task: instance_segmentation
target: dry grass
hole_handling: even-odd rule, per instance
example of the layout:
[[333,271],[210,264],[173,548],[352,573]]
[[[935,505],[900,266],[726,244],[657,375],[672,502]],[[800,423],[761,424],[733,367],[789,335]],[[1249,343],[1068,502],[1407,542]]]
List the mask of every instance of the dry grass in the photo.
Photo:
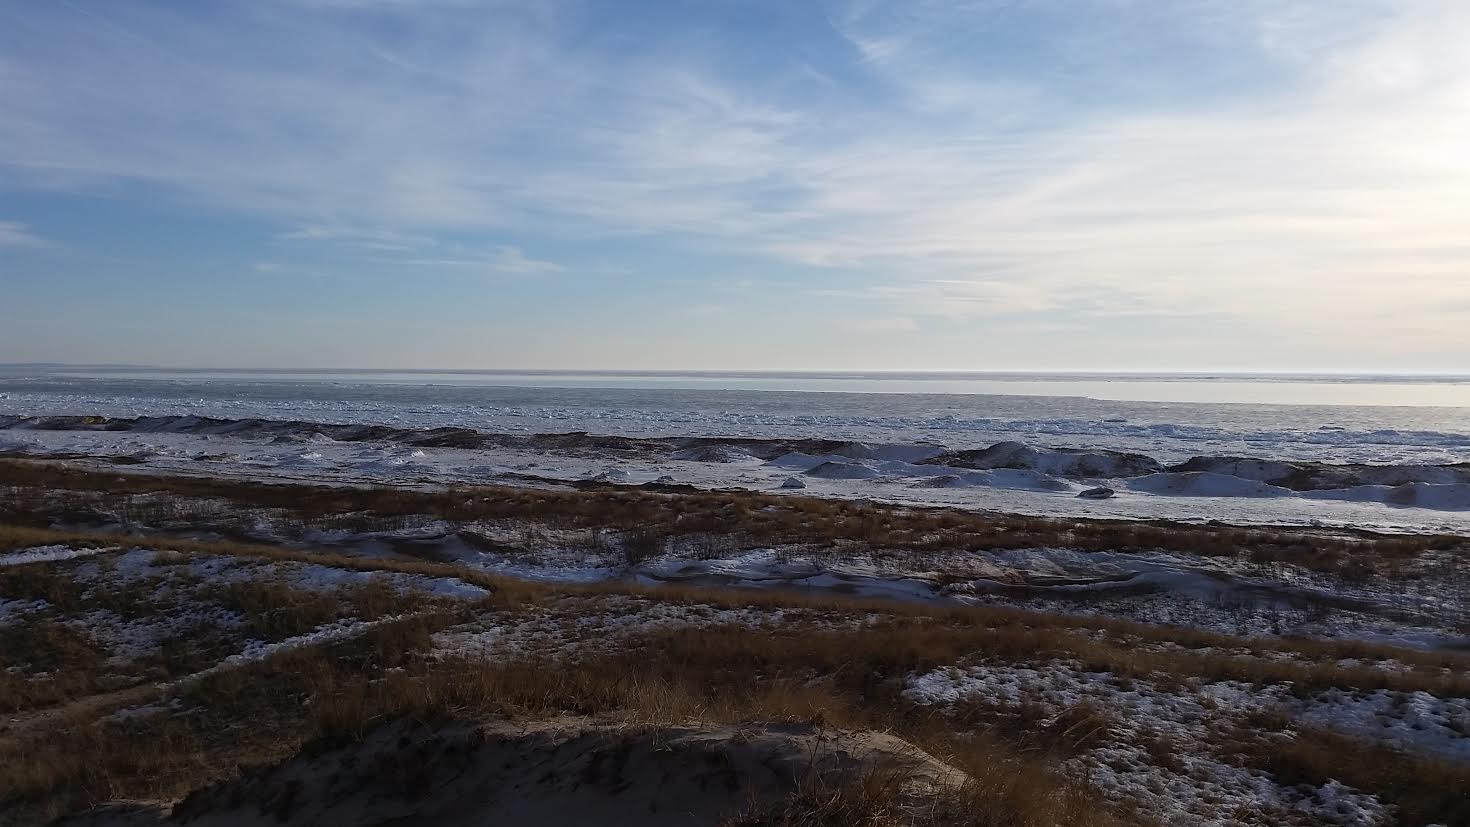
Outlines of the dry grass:
[[972,764],[969,781],[919,797],[905,790],[909,777],[900,769],[878,766],[845,783],[834,783],[815,773],[807,777],[787,798],[770,804],[750,806],[743,812],[723,822],[723,827],[941,827],[945,825],[980,827],[1005,827],[1009,825],[1058,825],[1106,823],[1113,820],[1083,808],[1089,805],[1085,797],[1049,794],[1053,790],[1038,790],[1033,779],[1050,779],[1048,771],[1039,764],[1026,769],[1014,768],[1002,775],[976,764],[996,756],[987,750],[977,750],[963,762]]
[[[82,804],[120,795],[156,794],[166,778],[179,790],[230,774],[221,767],[219,738],[240,739],[241,755],[280,757],[314,737],[356,738],[393,718],[499,715],[532,720],[565,714],[610,715],[647,723],[770,721],[803,721],[843,728],[891,730],[973,775],[967,808],[973,822],[903,809],[871,780],[838,789],[809,789],[777,808],[746,813],[744,824],[1097,824],[1111,821],[1087,790],[1057,776],[1032,741],[979,734],[955,736],[955,723],[905,703],[899,694],[905,674],[947,663],[980,643],[973,630],[902,628],[820,633],[805,628],[778,635],[754,635],[742,629],[679,630],[648,635],[630,650],[571,663],[534,659],[511,662],[423,659],[435,621],[416,620],[387,626],[322,654],[291,654],[245,669],[210,676],[187,689],[184,696],[200,712],[188,726],[164,717],[168,741],[187,755],[162,755],[138,736],[134,726],[98,728],[86,737],[103,738],[119,763],[74,763],[45,744],[36,760],[1,762],[19,772],[4,780],[14,788]],[[1465,823],[1470,814],[1466,769],[1428,759],[1405,757],[1329,734],[1310,732],[1252,759],[1286,783],[1323,783],[1331,777],[1376,794],[1400,807],[1401,823]],[[1109,724],[1105,710],[1078,708],[1048,723],[1049,738],[1081,749]],[[842,821],[858,810],[872,821]],[[1171,756],[1175,745],[1156,744],[1156,751]]]
[[992,705],[962,700],[949,706],[947,712],[949,719],[964,727],[1000,734],[1008,741],[1019,745],[1026,750],[1047,753],[1063,758],[1076,756],[1106,739],[1115,726],[1115,718],[1110,711],[1091,701],[1078,702],[1055,715],[1048,707],[1036,702],[1023,702],[1015,709],[999,710]]
[[[1032,825],[1113,823],[1087,789],[1055,774],[1046,763],[984,736],[956,737],[945,724],[900,701],[882,657],[837,666],[828,647],[767,649],[758,636],[742,635],[751,651],[719,663],[690,648],[700,643],[680,635],[647,639],[636,654],[616,654],[572,664],[532,660],[508,663],[423,659],[435,621],[416,619],[383,626],[364,636],[319,653],[290,653],[247,668],[208,675],[182,692],[195,714],[79,728],[52,742],[20,744],[0,742],[0,789],[55,811],[72,810],[115,797],[169,797],[232,773],[222,765],[228,753],[246,761],[276,759],[319,737],[354,738],[393,718],[499,715],[536,719],[569,713],[618,717],[637,722],[795,720],[895,731],[974,775],[964,799],[975,821],[871,821],[866,823],[954,823]],[[826,816],[852,815],[862,802],[843,789],[826,803]],[[722,642],[721,654],[729,655],[734,633],[704,639]],[[777,821],[743,823],[864,823],[847,821]],[[832,680],[816,680],[815,667],[833,671]]]
[[334,593],[310,591],[294,587],[279,579],[234,581],[219,587],[217,596],[220,604],[243,615],[251,636],[277,640],[304,634],[353,613]]
[[932,825],[960,822],[939,820],[935,802],[915,813],[913,802],[906,800],[903,791],[905,775],[890,768],[876,768],[847,783],[834,784],[815,774],[811,775],[788,797],[774,804],[750,806],[743,812],[723,822],[722,827],[884,827],[891,825]]
[[[886,601],[773,590],[723,590],[684,585],[645,586],[610,581],[594,585],[546,587],[520,583],[519,601],[536,604],[563,595],[619,595],[675,604],[764,609],[801,608],[838,621],[880,617],[886,620],[867,629],[869,637],[885,631],[921,648],[934,644],[941,660],[950,654],[983,653],[1000,660],[1028,661],[1040,653],[1077,660],[1084,668],[1140,678],[1238,680],[1254,684],[1293,683],[1302,692],[1335,686],[1365,689],[1395,689],[1459,695],[1470,693],[1470,655],[1452,651],[1421,651],[1363,642],[1291,638],[1245,638],[1205,630],[1157,626],[1097,616],[1080,616],[1002,607]],[[1375,669],[1373,662],[1393,660],[1399,669]],[[1291,654],[1291,661],[1269,656]]]
[[0,629],[0,714],[49,705],[99,691],[105,652],[83,632],[75,627],[48,620],[42,620]]
[[1373,794],[1397,807],[1393,823],[1402,827],[1420,827],[1427,824],[1440,824],[1455,827],[1470,825],[1470,765],[1422,755],[1410,755],[1383,745],[1368,743],[1319,728],[1302,728],[1290,739],[1271,743],[1247,753],[1247,762],[1274,775],[1280,783],[1320,785],[1334,780]]
[[[236,764],[279,760],[315,737],[356,738],[392,719],[490,715],[532,720],[566,714],[613,716],[643,723],[798,721],[849,729],[891,730],[972,775],[963,796],[930,801],[930,810],[915,810],[892,795],[878,775],[840,788],[806,788],[778,807],[747,812],[739,824],[1115,824],[1090,790],[1057,776],[1046,753],[1084,749],[1110,726],[1107,711],[1083,706],[1047,720],[1039,738],[991,727],[957,736],[965,723],[907,703],[901,695],[906,675],[979,657],[1021,662],[1056,657],[1076,659],[1085,667],[1162,683],[1230,679],[1340,686],[1424,686],[1431,676],[1342,668],[1330,662],[1294,663],[1176,649],[1149,651],[1022,613],[962,609],[930,611],[889,605],[883,619],[846,629],[794,626],[758,633],[736,625],[648,632],[623,648],[570,661],[539,658],[498,661],[430,657],[431,633],[455,619],[445,612],[384,624],[357,638],[321,649],[286,653],[257,664],[207,675],[178,690],[191,714],[106,723],[78,722],[42,742],[0,741],[0,789],[47,812],[72,811],[111,798],[168,798],[234,773]],[[1257,760],[1288,783],[1335,778],[1381,795],[1410,813],[1453,825],[1469,819],[1463,774],[1429,760],[1394,758],[1409,769],[1373,779],[1368,772],[1387,757],[1312,734]],[[247,598],[263,615],[295,610],[294,597],[269,590]],[[781,596],[691,592],[654,592],[710,602],[779,601]],[[864,617],[869,610],[830,605],[829,619]],[[1464,691],[1464,675],[1456,674],[1440,690]],[[1168,757],[1177,746],[1160,742],[1150,749]],[[964,821],[945,808],[963,802]],[[366,603],[392,599],[369,595]]]
[[[1207,631],[1153,626],[1101,617],[1073,616],[996,607],[901,603],[765,590],[725,591],[682,585],[643,586],[624,582],[549,586],[501,577],[451,564],[414,560],[357,557],[260,545],[60,532],[0,526],[0,545],[63,544],[86,547],[139,544],[189,555],[231,555],[261,561],[311,563],[357,571],[457,578],[493,592],[485,606],[509,610],[549,605],[566,596],[629,596],[675,604],[764,609],[800,608],[838,618],[862,618],[875,613],[890,619],[884,626],[870,629],[868,635],[904,638],[904,650],[937,644],[938,662],[953,662],[965,654],[984,653],[1000,659],[1025,660],[1042,651],[1076,660],[1086,669],[1145,679],[1174,675],[1174,679],[1237,680],[1255,684],[1292,683],[1301,693],[1329,687],[1431,692],[1437,694],[1470,695],[1470,656],[1449,651],[1425,652],[1359,642],[1269,638],[1248,639]],[[82,605],[77,585],[63,572],[43,564],[0,568],[0,598],[45,599],[74,610]],[[284,591],[271,598],[305,615],[289,623],[292,629],[307,630],[343,600],[342,595],[295,595]],[[394,600],[376,585],[376,607],[355,602],[370,599],[373,592],[346,591],[350,610],[364,617],[381,617]],[[242,597],[279,587],[258,583],[236,587]],[[1395,659],[1407,670],[1374,669],[1371,661]],[[1267,653],[1292,653],[1293,661],[1258,657]],[[275,608],[254,610],[260,618]],[[1356,665],[1338,665],[1343,660],[1361,661]]]
[[[776,807],[750,810],[733,824],[849,824],[1104,825],[1134,819],[1108,813],[1093,792],[1055,773],[1053,758],[1087,749],[1111,727],[1108,711],[1087,705],[998,727],[993,718],[942,718],[901,698],[905,677],[937,667],[976,661],[1016,663],[1058,659],[1163,687],[1221,680],[1290,685],[1301,694],[1328,687],[1470,695],[1470,658],[1356,643],[1240,638],[1214,633],[1009,609],[897,603],[829,596],[614,583],[552,588],[431,561],[358,557],[240,542],[206,542],[147,534],[60,532],[41,527],[61,511],[81,515],[102,501],[140,530],[206,513],[203,499],[290,512],[307,525],[384,527],[425,515],[453,521],[514,520],[538,528],[620,532],[628,558],[657,553],[674,534],[908,550],[1066,546],[1085,549],[1154,548],[1283,559],[1320,568],[1379,567],[1431,550],[1458,548],[1460,538],[1402,538],[1015,517],[731,492],[670,495],[630,489],[550,490],[468,488],[437,492],[292,486],[97,473],[43,463],[2,460],[0,483],[17,496],[4,501],[11,514],[31,515],[37,526],[0,525],[0,552],[37,545],[145,546],[181,556],[227,555],[255,562],[312,563],[354,571],[456,578],[493,592],[483,603],[457,605],[409,599],[380,582],[325,594],[269,579],[195,585],[193,595],[241,613],[251,636],[278,641],[349,616],[372,619],[413,612],[350,640],[203,675],[174,690],[188,713],[115,721],[63,720],[46,740],[0,736],[0,812],[28,812],[39,820],[115,798],[169,798],[238,772],[238,765],[280,760],[316,737],[355,738],[394,718],[499,715],[525,719],[573,713],[650,723],[788,721],[895,732],[971,775],[966,788],[915,810],[881,772],[835,787],[810,785]],[[467,618],[553,610],[570,595],[592,603],[605,597],[756,610],[796,609],[823,622],[753,632],[737,625],[648,632],[615,651],[595,651],[570,661],[536,657],[499,662],[429,656],[432,632]],[[1272,752],[1249,740],[1241,755],[1289,783],[1340,779],[1398,805],[1405,823],[1470,824],[1470,776],[1458,768],[1311,732]],[[101,654],[85,635],[65,623],[31,623],[0,633],[0,663],[28,662],[56,677],[50,685],[0,672],[0,709],[30,709],[98,691]],[[102,608],[128,617],[164,611],[145,586],[85,590],[68,575],[68,563],[0,567],[0,598],[47,601],[62,618]],[[224,640],[191,642],[160,656],[167,676],[197,671],[224,651]],[[1177,759],[1178,746],[1161,737],[1145,743],[1162,766]],[[1406,671],[1338,664],[1347,659],[1400,661]],[[1372,774],[1391,758],[1396,769]]]
[[8,487],[10,519],[50,519],[67,512],[78,518],[97,506],[83,494],[105,495],[109,515],[131,525],[154,526],[170,522],[206,522],[204,501],[226,501],[243,508],[275,509],[295,515],[303,526],[367,531],[401,527],[409,517],[433,517],[457,523],[476,521],[515,521],[561,529],[606,529],[635,538],[635,551],[654,549],[670,536],[725,536],[744,544],[853,544],[897,550],[986,550],[1047,546],[1088,550],[1167,549],[1205,555],[1248,555],[1257,562],[1281,561],[1363,577],[1429,550],[1464,549],[1464,537],[1415,536],[1189,525],[1176,523],[1047,518],[989,514],[955,509],[901,507],[864,502],[731,491],[668,494],[628,486],[582,485],[574,490],[491,486],[429,491],[398,488],[292,485],[173,476],[108,473],[65,467],[54,462],[0,458],[0,486]]
[[727,827],[944,827],[1018,827],[1022,825],[1071,825],[1149,823],[1140,818],[1127,820],[1100,812],[1086,795],[1067,795],[1066,785],[1038,760],[1010,758],[1015,762],[1004,772],[996,772],[982,763],[997,757],[993,751],[979,748],[957,761],[970,767],[970,781],[920,798],[904,794],[904,774],[880,767],[846,783],[832,784],[812,775],[787,798],[766,806],[754,806],[723,823]]
[[[65,545],[75,548],[136,547],[175,552],[191,556],[224,555],[271,562],[309,563],[352,571],[393,573],[429,577],[449,577],[493,591],[504,589],[516,594],[518,581],[485,573],[471,568],[429,561],[354,556],[330,552],[300,550],[255,543],[183,539],[155,534],[126,534],[52,530],[46,528],[0,524],[0,552],[42,545]],[[67,591],[65,578],[58,579],[48,572],[50,564],[16,565],[0,568],[0,596],[19,597],[32,593],[49,601],[52,594],[59,600],[80,600],[80,590]]]
[[61,716],[43,738],[0,735],[0,820],[21,824],[47,824],[53,817],[117,799],[171,800],[210,781],[235,776],[241,767],[279,761],[293,754],[312,734],[311,687],[324,680],[322,675],[355,675],[364,682],[427,649],[430,631],[448,622],[448,618],[431,613],[375,627],[362,637],[320,649],[289,651],[255,664],[210,673],[180,685],[173,694],[188,707],[188,715],[161,714],[117,720],[100,719],[95,716]]
[[[247,639],[272,642],[308,633],[333,622],[350,619],[375,620],[393,615],[439,612],[454,606],[469,612],[475,607],[397,587],[381,578],[335,587],[299,587],[266,566],[253,576],[210,582],[172,569],[169,563],[186,562],[194,554],[228,554],[252,562],[296,562],[297,558],[268,548],[251,548],[183,542],[170,551],[166,542],[149,544],[164,547],[151,574],[112,581],[106,575],[113,562],[107,554],[56,563],[41,562],[0,567],[0,600],[45,601],[49,606],[0,631],[0,712],[34,711],[58,706],[87,696],[152,681],[167,681],[198,672],[239,651]],[[240,627],[183,627],[158,641],[158,650],[119,665],[106,661],[110,652],[88,633],[99,611],[111,622],[141,621],[147,629],[173,615],[214,611],[234,612],[242,621]],[[0,538],[36,545],[61,542],[80,547],[97,546],[106,538],[0,526]],[[75,566],[98,566],[102,575],[85,583],[74,576]],[[385,574],[418,573],[427,565],[407,560],[402,567],[389,566]]]

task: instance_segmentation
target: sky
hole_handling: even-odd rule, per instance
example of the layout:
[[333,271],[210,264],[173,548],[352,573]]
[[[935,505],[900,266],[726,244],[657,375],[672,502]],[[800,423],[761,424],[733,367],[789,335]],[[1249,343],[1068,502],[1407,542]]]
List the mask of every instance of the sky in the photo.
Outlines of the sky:
[[261,0],[209,3],[115,0],[0,0],[0,361],[239,367],[888,370],[1169,370],[1470,372],[1470,4],[1460,0],[654,0]]

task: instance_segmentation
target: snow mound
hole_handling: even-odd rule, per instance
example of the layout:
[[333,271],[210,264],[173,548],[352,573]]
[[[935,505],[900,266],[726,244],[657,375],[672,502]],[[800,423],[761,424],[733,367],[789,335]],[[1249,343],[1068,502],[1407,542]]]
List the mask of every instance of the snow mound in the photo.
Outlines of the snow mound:
[[873,444],[854,442],[832,451],[833,454],[859,460],[872,460],[911,463],[916,463],[939,456],[944,453],[944,449],[938,446],[923,444]]
[[1422,465],[1388,465],[1384,466],[1364,466],[1357,468],[1358,475],[1365,484],[1397,486],[1409,483],[1422,483],[1432,485],[1470,484],[1470,469],[1463,467],[1430,466]]
[[723,463],[735,462],[752,459],[751,455],[748,451],[734,446],[722,445],[703,445],[672,452],[671,458],[677,460]]
[[804,472],[826,463],[831,462],[843,463],[849,461],[851,458],[835,454],[817,455],[811,455],[799,452],[790,452],[764,463],[769,466]]
[[1392,506],[1422,508],[1436,510],[1470,510],[1470,484],[1436,484],[1413,482],[1395,486],[1379,485],[1366,485],[1337,489],[1311,491],[1301,494],[1305,498],[1371,503],[1381,503]]
[[1461,510],[1470,509],[1470,484],[1435,484],[1420,482],[1410,482],[1392,488],[1383,499],[1386,504],[1418,507],[1441,510]]
[[1176,466],[1170,467],[1170,471],[1183,473],[1190,472],[1204,472],[1232,476],[1255,481],[1276,483],[1298,472],[1299,466],[1287,462],[1237,457],[1216,457],[1196,456]]
[[880,472],[867,466],[854,463],[848,463],[829,461],[820,464],[806,471],[807,475],[823,479],[861,480],[872,479],[880,476]]
[[914,483],[912,488],[930,488],[935,489],[971,487],[972,484],[960,475],[949,474],[936,476]]
[[1294,491],[1258,481],[1229,475],[1210,472],[1165,472],[1148,475],[1129,481],[1126,485],[1132,490],[1144,493],[1169,496],[1234,497],[1249,497],[1262,498],[1295,496]]
[[1166,470],[1174,472],[1212,472],[1256,480],[1299,491],[1314,491],[1348,489],[1370,486],[1397,487],[1412,483],[1432,485],[1470,485],[1470,468],[1462,465],[1389,464],[1383,465],[1343,464],[1297,461],[1282,461],[1233,457],[1197,456]]
[[1019,442],[1001,442],[984,449],[943,453],[926,462],[976,470],[1009,469],[1033,470],[1055,476],[1097,478],[1112,478],[1136,476],[1160,471],[1162,467],[1158,461],[1146,455],[1104,450],[1058,449],[1034,448]]
[[985,474],[991,486],[1001,488],[1037,490],[1045,491],[1068,492],[1074,490],[1074,486],[1070,483],[1058,479],[1048,474],[1032,470],[1020,469],[996,469]]
[[914,484],[914,488],[969,488],[984,487],[1023,490],[1069,492],[1075,488],[1072,484],[1037,471],[1014,469],[999,469],[991,471],[981,471],[958,474],[938,475]]

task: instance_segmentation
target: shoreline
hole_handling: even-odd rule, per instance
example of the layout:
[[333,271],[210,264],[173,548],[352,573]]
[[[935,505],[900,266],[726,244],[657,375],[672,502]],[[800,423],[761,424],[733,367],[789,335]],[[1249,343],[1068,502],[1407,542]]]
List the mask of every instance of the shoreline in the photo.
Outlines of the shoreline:
[[[933,443],[885,444],[833,439],[691,436],[637,437],[585,433],[493,433],[457,427],[423,429],[278,420],[168,416],[129,418],[0,416],[0,449],[15,455],[82,457],[175,473],[199,473],[237,478],[313,482],[475,484],[540,478],[561,484],[581,481],[676,484],[702,489],[797,490],[821,496],[1055,516],[1216,521],[1234,524],[1317,525],[1385,531],[1458,531],[1470,528],[1470,463],[1416,464],[1327,463],[1233,456],[1199,456],[1167,464],[1145,454],[1107,449],[1045,448],[1011,442],[956,449]],[[1100,488],[1113,493],[1097,500],[1078,496]]]

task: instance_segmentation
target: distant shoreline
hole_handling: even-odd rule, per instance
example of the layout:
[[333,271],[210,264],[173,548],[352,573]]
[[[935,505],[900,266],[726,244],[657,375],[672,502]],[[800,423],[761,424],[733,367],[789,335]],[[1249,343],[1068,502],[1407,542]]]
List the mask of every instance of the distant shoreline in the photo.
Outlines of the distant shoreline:
[[[144,398],[166,390],[169,395],[187,387],[204,396],[249,394],[244,389],[278,386],[280,395],[293,396],[303,388],[316,387],[330,397],[333,388],[410,387],[468,389],[518,388],[554,390],[728,394],[751,393],[849,394],[924,397],[1023,397],[1165,404],[1195,404],[1470,409],[1470,375],[1406,374],[1305,374],[1010,372],[822,372],[776,371],[446,370],[398,371],[382,369],[319,370],[300,368],[274,370],[59,366],[0,367],[0,393],[29,395],[37,392],[113,394]],[[718,404],[744,407],[752,400],[727,399]]]
[[325,375],[525,376],[647,377],[839,379],[887,380],[928,379],[1007,381],[1064,381],[1083,380],[1128,382],[1149,381],[1248,382],[1413,383],[1470,382],[1470,372],[1319,371],[1183,371],[1099,370],[738,370],[511,368],[406,368],[260,367],[173,367],[138,365],[39,363],[0,363],[0,374],[38,371],[56,374],[107,375],[165,374],[182,376]]

